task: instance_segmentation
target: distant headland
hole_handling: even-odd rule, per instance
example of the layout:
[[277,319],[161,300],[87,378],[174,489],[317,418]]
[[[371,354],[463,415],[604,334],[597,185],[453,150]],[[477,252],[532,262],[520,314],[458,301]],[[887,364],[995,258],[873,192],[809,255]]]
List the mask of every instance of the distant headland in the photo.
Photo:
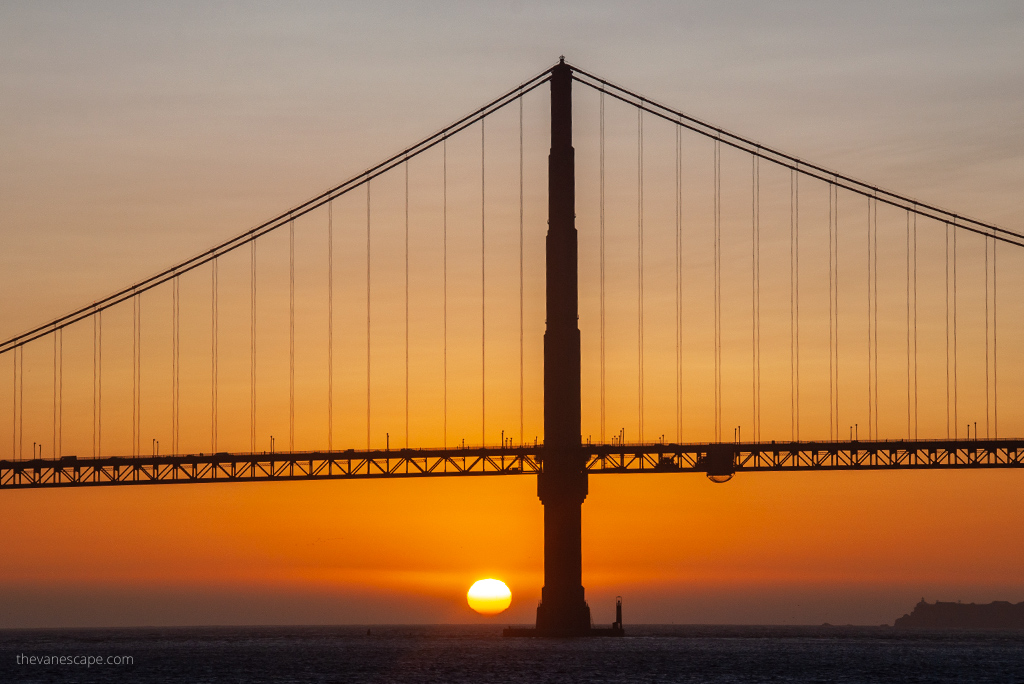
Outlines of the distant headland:
[[1024,602],[1015,604],[1005,601],[996,601],[986,604],[944,602],[926,603],[923,598],[914,608],[911,613],[895,620],[894,627],[899,628],[951,629],[1024,629]]

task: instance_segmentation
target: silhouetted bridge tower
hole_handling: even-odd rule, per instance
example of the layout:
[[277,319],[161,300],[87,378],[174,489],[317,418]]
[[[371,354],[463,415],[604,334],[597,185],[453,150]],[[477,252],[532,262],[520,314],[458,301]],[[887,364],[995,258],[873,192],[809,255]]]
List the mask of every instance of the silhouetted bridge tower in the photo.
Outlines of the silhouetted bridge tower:
[[[0,489],[118,485],[536,474],[544,515],[544,586],[535,629],[511,629],[510,635],[575,636],[621,634],[621,628],[593,629],[582,581],[581,512],[591,474],[698,472],[723,482],[736,473],[853,470],[1017,468],[1024,465],[1024,438],[998,438],[996,352],[996,244],[1024,246],[1024,236],[871,186],[758,144],[672,110],[562,62],[427,139],[313,199],[198,256],[81,309],[1,343],[0,355],[12,359],[11,454],[0,462]],[[546,83],[550,85],[550,149],[548,161],[545,316],[543,352],[543,442],[503,439],[501,446],[488,445],[485,431],[478,446],[447,447],[447,432],[441,448],[372,448],[369,437],[370,269],[369,182],[419,156],[526,95]],[[601,307],[601,430],[604,426],[604,100],[606,96],[637,108],[639,159],[640,429],[637,443],[583,440],[579,271],[572,82],[600,91],[601,103]],[[367,450],[334,450],[330,426],[327,449],[294,450],[294,221],[361,187],[367,187]],[[799,308],[791,315],[793,428],[788,440],[762,440],[760,422],[759,163],[764,160],[788,172],[791,183],[791,311],[799,290],[799,269],[798,180],[802,175],[826,184],[829,190],[829,439],[801,440],[799,432]],[[919,438],[917,411],[917,221],[919,217],[945,225],[948,281],[950,230],[953,237],[953,284],[956,288],[956,234],[963,231],[985,238],[985,437],[960,438],[954,397],[950,427],[949,345],[947,341],[947,435],[936,439]],[[678,436],[675,442],[643,440],[643,118],[646,114],[676,125],[676,360]],[[714,440],[684,441],[682,423],[682,343],[688,323],[681,314],[683,241],[681,236],[679,136],[685,129],[713,140],[715,157],[714,240]],[[733,440],[723,440],[721,308],[722,255],[721,146],[749,154],[752,161],[752,236],[753,440],[742,441],[738,427]],[[292,357],[290,447],[285,452],[256,450],[256,239],[287,226],[292,237]],[[217,448],[217,260],[230,252],[252,245],[252,352],[250,450],[225,452]],[[907,216],[907,437],[882,440],[878,426],[878,204],[904,210]],[[840,374],[840,270],[839,191],[867,199],[867,349],[868,439],[841,439],[839,391],[846,381]],[[213,272],[212,439],[210,453],[185,453],[179,447],[179,278],[208,263]],[[174,289],[172,449],[166,454],[142,454],[140,338],[141,295],[163,285]],[[101,380],[102,311],[133,302],[132,454],[103,455],[100,448]],[[63,418],[63,329],[86,321],[93,322],[93,458],[69,456],[61,446]],[[40,448],[27,459],[22,452],[25,435],[25,346],[46,339],[53,341],[53,445],[49,459]],[[409,282],[408,178],[406,174],[406,420],[408,425]],[[328,356],[328,375],[333,383],[333,357]],[[995,419],[988,428],[990,398]],[[914,342],[911,386],[911,331]],[[990,336],[988,305],[993,311]]]

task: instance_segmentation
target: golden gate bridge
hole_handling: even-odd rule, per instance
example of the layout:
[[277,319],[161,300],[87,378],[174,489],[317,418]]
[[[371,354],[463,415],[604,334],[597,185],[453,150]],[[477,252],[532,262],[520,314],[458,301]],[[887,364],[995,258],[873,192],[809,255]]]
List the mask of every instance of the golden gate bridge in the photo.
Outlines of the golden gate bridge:
[[[545,582],[535,630],[511,630],[512,635],[621,635],[621,621],[610,630],[593,629],[582,583],[580,520],[589,474],[703,473],[718,483],[744,472],[833,470],[1021,468],[1024,439],[999,437],[998,246],[1024,247],[1024,235],[868,184],[708,124],[562,61],[431,136],[259,226],[114,294],[0,343],[0,356],[10,360],[10,453],[0,463],[0,489],[118,485],[459,476],[536,475],[544,511]],[[429,288],[410,279],[410,185],[410,164],[440,150],[441,193],[430,210],[441,219],[418,231],[440,243],[441,279],[440,300],[422,308],[441,317],[442,349],[426,362],[442,387],[423,402],[443,423],[440,443],[410,447],[410,389],[411,327],[420,317],[413,300]],[[543,431],[531,440],[525,430],[527,406],[527,295],[524,101],[544,85],[550,90],[550,147],[547,162],[547,230],[544,252]],[[311,392],[296,381],[296,319],[306,307],[297,298],[296,221],[312,216],[326,217],[326,340],[321,392],[325,406],[323,444],[297,450],[296,408]],[[507,337],[518,304],[518,339],[499,343],[499,360],[487,356],[487,120],[518,107],[518,198],[514,173],[500,180],[499,192],[519,207],[503,208],[504,225],[518,225],[518,297],[491,293],[491,306],[503,298],[502,336]],[[259,425],[258,244],[288,234],[288,437],[284,450]],[[479,243],[479,444],[449,446],[449,392],[465,382],[468,333],[449,323],[464,315],[469,286],[457,271]],[[195,450],[196,434],[182,434],[182,414],[198,397],[181,349],[195,346],[181,329],[190,307],[181,283],[209,271],[209,450]],[[587,214],[582,236],[597,237],[597,269],[581,265],[577,220],[579,179],[573,135],[573,83],[597,94],[597,154],[584,169],[598,180],[597,210]],[[449,143],[479,127],[479,234],[458,233],[460,243],[448,245],[459,174],[449,172]],[[606,200],[624,185],[607,166],[606,104],[635,112],[635,215],[627,221]],[[365,310],[353,316],[354,288],[336,305],[334,206],[357,197],[365,192],[365,223],[347,231],[349,252],[365,262],[344,272],[365,299]],[[487,428],[488,368],[507,371],[518,350],[518,378],[497,383],[490,393],[513,394],[518,379],[518,427],[494,440]],[[404,266],[384,274],[385,288],[399,286],[400,324],[387,323],[374,335],[374,235]],[[693,219],[684,135],[711,147],[711,188],[703,216]],[[376,180],[399,175],[405,203],[382,220],[403,231],[397,242],[380,236],[371,193]],[[635,253],[635,306],[628,326],[607,283],[628,245]],[[746,378],[740,391],[736,315],[729,310],[741,271],[748,271]],[[384,402],[387,424],[404,423],[405,445],[392,448],[390,432],[374,431],[374,390],[393,394],[396,387],[403,400]],[[636,440],[627,440],[625,427],[608,440],[609,398],[623,418],[621,396],[635,391]],[[351,428],[335,446],[335,423],[351,426],[354,387],[365,387],[366,449]],[[230,300],[220,272],[228,256],[244,262],[249,296]],[[227,403],[247,409],[247,419],[226,418],[225,423],[248,423],[248,438],[223,449],[221,413]],[[972,318],[983,308],[984,344],[966,344],[957,304],[969,292]],[[338,331],[365,337],[365,377],[357,379],[353,354],[336,355]],[[248,314],[248,344],[220,345],[222,318]],[[221,367],[248,356],[248,375],[222,399]],[[921,391],[921,376],[936,376],[934,341],[945,328],[944,380]],[[91,394],[65,395],[65,381],[76,362],[81,376],[91,372]],[[580,301],[595,311],[599,346],[581,339]],[[828,438],[801,439],[801,414],[814,414],[822,434],[826,395]],[[674,402],[675,438],[644,439]],[[701,401],[714,439],[694,440],[694,401]],[[109,454],[104,447],[104,406],[120,406],[106,440],[131,449]],[[156,343],[141,332],[160,305],[145,301],[166,296]],[[636,322],[635,347],[627,352],[607,341]],[[664,292],[665,236],[673,240],[671,295]],[[673,362],[664,352],[662,322],[675,318]],[[65,351],[64,331],[92,334],[75,353]],[[653,124],[670,126],[673,146],[651,141]],[[375,342],[400,363],[381,368],[373,365]],[[669,174],[649,159],[668,147],[675,168]],[[667,181],[675,193],[668,210],[653,205]],[[726,420],[737,418],[741,402],[750,440],[739,423],[728,440]],[[620,366],[636,361],[635,387],[627,389]],[[666,366],[674,367],[673,402],[664,402]],[[686,352],[699,342],[711,358],[690,364]],[[766,407],[761,383],[767,355],[772,399]],[[108,345],[120,350],[104,369],[104,312]],[[599,435],[583,437],[584,401],[594,413],[585,418]],[[822,353],[824,312],[828,314],[827,363]],[[343,412],[334,412],[337,392],[348,391]],[[733,253],[737,241],[750,250],[740,264]],[[126,381],[127,336],[131,338],[131,381]],[[736,189],[739,168],[746,175],[744,197]],[[687,305],[702,297],[709,306],[693,311]],[[696,264],[689,255],[703,249],[707,260]],[[827,189],[827,232],[820,196]],[[801,388],[815,404],[801,409]],[[335,309],[350,313],[338,327]],[[927,227],[920,247],[918,219]],[[822,299],[827,264],[827,306]],[[765,430],[761,414],[774,414]],[[30,458],[23,448],[34,435]],[[129,387],[131,412],[123,410]],[[65,436],[67,422],[80,428]],[[347,388],[334,386],[341,373]]]

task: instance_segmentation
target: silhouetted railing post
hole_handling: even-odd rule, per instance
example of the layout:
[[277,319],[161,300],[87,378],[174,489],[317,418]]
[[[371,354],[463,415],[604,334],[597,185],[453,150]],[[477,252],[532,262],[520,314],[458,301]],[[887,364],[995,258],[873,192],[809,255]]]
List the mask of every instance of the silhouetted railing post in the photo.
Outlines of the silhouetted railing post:
[[590,631],[590,611],[584,597],[581,551],[581,507],[588,492],[585,456],[581,446],[580,334],[578,326],[577,234],[575,226],[575,196],[574,151],[572,145],[572,79],[570,67],[561,61],[551,71],[551,147],[549,159],[549,226],[546,245],[546,330],[544,340],[544,419],[545,441],[543,471],[538,477],[538,494],[544,506],[544,528],[545,582],[537,615],[537,631],[546,634],[582,634]]

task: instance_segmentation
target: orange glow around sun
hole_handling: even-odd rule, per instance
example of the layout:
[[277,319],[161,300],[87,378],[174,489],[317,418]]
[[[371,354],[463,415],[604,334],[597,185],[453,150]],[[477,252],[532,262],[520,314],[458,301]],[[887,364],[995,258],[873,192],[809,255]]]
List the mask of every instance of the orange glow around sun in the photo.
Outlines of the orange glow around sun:
[[489,578],[479,580],[473,584],[467,593],[467,600],[470,607],[475,611],[483,615],[496,615],[506,610],[511,605],[511,592],[505,583],[496,579]]

